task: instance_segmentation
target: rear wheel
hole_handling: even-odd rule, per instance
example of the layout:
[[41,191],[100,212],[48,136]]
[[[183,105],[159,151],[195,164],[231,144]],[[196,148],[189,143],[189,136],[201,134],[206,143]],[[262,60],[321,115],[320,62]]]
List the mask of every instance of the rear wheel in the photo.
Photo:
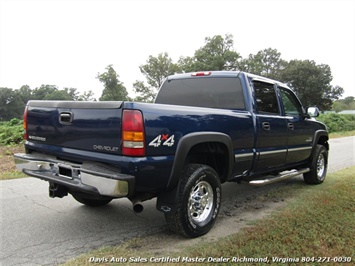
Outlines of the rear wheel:
[[78,202],[91,207],[98,207],[106,205],[110,202],[111,202],[112,198],[96,198],[88,196],[81,194],[72,193],[73,198],[78,201]]
[[328,152],[324,146],[318,144],[315,149],[310,167],[310,172],[303,174],[304,180],[307,184],[318,184],[322,183],[325,179],[327,171],[328,157]]
[[197,164],[190,164],[185,167],[182,173],[177,199],[177,211],[173,213],[165,213],[165,217],[169,228],[174,232],[190,237],[197,237],[206,234],[213,226],[218,215],[221,201],[221,184],[217,173],[209,166]]

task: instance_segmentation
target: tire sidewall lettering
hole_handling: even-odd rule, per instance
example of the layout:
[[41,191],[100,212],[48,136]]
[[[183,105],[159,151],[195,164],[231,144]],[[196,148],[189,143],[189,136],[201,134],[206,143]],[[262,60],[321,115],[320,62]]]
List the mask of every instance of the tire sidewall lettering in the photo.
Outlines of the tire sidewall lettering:
[[[207,226],[214,222],[218,215],[221,202],[221,191],[219,187],[217,186],[213,191],[213,206],[214,210],[209,217],[209,221],[204,225]],[[194,188],[199,182],[204,181],[205,181],[211,184],[215,184],[215,180],[211,177],[210,177],[208,173],[203,173],[205,174],[200,174],[200,175],[193,184],[190,190],[190,194]],[[198,228],[198,224],[196,224],[192,221],[191,217],[187,214],[188,210],[189,199],[187,199],[186,206],[186,214],[189,225],[195,230],[202,230]]]

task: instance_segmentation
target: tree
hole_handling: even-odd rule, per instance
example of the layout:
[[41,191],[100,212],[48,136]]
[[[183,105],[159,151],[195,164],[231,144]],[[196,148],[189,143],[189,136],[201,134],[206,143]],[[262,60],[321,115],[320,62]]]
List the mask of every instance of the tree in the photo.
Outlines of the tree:
[[58,87],[54,85],[46,85],[42,84],[38,89],[38,87],[33,90],[32,93],[32,99],[37,100],[44,100],[46,96],[51,94],[57,90],[58,90]]
[[33,95],[32,97],[33,92],[30,87],[31,86],[26,85],[22,85],[20,89],[15,91],[18,95],[21,100],[22,104],[23,102],[23,108],[27,103],[28,101],[32,99]]
[[79,93],[76,88],[66,88],[68,87],[64,88],[64,92],[67,94],[69,99],[75,101],[77,101],[78,100],[80,96]]
[[333,106],[332,109],[337,112],[339,112],[345,110],[355,110],[355,97],[351,96],[349,96],[344,99],[337,100],[333,102]]
[[16,92],[9,88],[0,87],[0,121],[7,121],[12,119],[13,118],[21,118],[23,114],[24,106],[20,98]]
[[47,95],[42,99],[45,100],[54,100],[69,101],[73,100],[73,99],[72,95],[69,94],[67,90],[56,90],[51,93]]
[[90,90],[88,91],[86,91],[78,97],[78,101],[96,101],[96,98],[94,98],[94,93]]
[[146,85],[145,85],[143,81],[136,81],[133,85],[135,93],[139,94],[138,95],[134,100],[134,101],[141,102],[153,102],[155,98],[156,94],[156,90],[153,89],[153,88]]
[[325,64],[317,65],[313,60],[291,60],[286,68],[282,71],[280,76],[282,80],[295,90],[298,95],[305,106],[318,106],[322,110],[330,110],[332,106],[332,101],[337,100],[344,92],[343,88],[336,86],[333,87],[329,84],[332,80],[331,68]]
[[182,70],[186,72],[216,70],[236,70],[238,65],[238,60],[240,57],[239,53],[233,50],[234,41],[233,40],[233,36],[230,34],[226,34],[224,39],[221,35],[217,35],[213,37],[205,37],[205,45],[199,49],[194,52],[194,57],[180,57],[179,64]]
[[136,81],[133,85],[135,93],[136,93],[140,96],[135,97],[135,101],[151,102],[153,101],[158,90],[167,76],[174,74],[181,71],[178,65],[174,63],[169,56],[167,52],[161,53],[156,57],[150,55],[145,65],[141,65],[139,68],[141,72],[145,77],[147,81],[148,85],[147,85],[142,81]]
[[101,96],[99,100],[102,101],[121,101],[128,100],[128,94],[126,89],[122,82],[119,81],[119,76],[114,69],[112,65],[108,65],[106,68],[106,72],[102,73],[103,74],[98,73],[97,77],[104,85],[104,89]]
[[281,59],[281,53],[276,50],[277,49],[268,48],[260,51],[255,55],[249,54],[249,58],[240,60],[238,64],[240,70],[259,75],[274,79],[279,79],[281,71],[286,68],[287,64],[286,60]]

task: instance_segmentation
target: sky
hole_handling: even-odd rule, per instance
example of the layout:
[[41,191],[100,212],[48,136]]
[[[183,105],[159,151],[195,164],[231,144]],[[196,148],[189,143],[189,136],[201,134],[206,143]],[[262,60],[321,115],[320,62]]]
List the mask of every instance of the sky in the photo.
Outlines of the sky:
[[318,64],[328,64],[332,70],[333,80],[331,84],[343,87],[345,91],[343,97],[355,95],[355,1],[350,0],[180,0],[61,0],[0,0],[0,87],[18,89],[23,85],[28,85],[33,89],[44,84],[55,85],[62,89],[66,87],[76,88],[81,92],[92,90],[97,98],[101,96],[103,85],[97,78],[98,73],[103,73],[109,64],[113,66],[130,95],[134,96],[132,84],[137,80],[145,80],[138,67],[145,64],[150,55],[154,56],[166,52],[176,63],[180,56],[193,56],[195,51],[205,45],[205,37],[233,34],[234,48],[243,58],[267,48],[277,49],[283,60],[313,60]]

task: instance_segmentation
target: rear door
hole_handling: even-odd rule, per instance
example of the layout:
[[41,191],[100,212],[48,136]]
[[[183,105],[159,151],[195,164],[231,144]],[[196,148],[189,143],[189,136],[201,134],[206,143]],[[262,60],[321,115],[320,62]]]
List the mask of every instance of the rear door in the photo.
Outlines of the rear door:
[[284,116],[281,115],[280,107],[274,84],[256,80],[252,81],[254,90],[254,94],[256,105],[256,115],[257,133],[256,148],[257,160],[254,168],[256,172],[267,172],[280,166],[284,165],[287,152],[287,137],[288,133],[287,128],[287,122]]

